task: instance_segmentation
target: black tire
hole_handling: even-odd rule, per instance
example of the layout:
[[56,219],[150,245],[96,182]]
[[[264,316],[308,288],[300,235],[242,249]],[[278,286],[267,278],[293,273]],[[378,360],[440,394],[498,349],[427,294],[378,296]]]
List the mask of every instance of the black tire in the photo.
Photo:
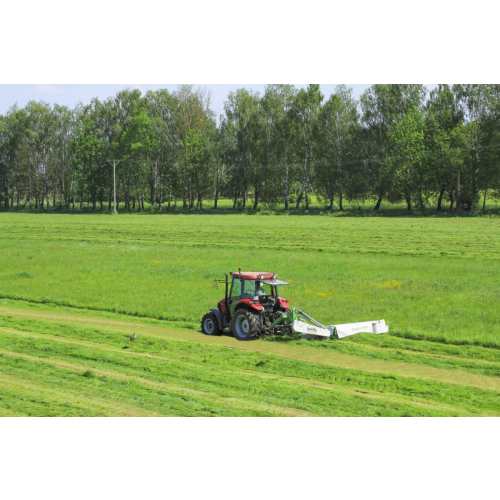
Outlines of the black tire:
[[243,341],[253,340],[258,338],[262,328],[262,322],[260,316],[245,309],[241,309],[236,312],[231,321],[231,331],[236,339]]
[[219,326],[218,320],[213,312],[209,312],[202,317],[201,324],[201,329],[204,334],[209,335],[217,335],[221,333],[221,330]]

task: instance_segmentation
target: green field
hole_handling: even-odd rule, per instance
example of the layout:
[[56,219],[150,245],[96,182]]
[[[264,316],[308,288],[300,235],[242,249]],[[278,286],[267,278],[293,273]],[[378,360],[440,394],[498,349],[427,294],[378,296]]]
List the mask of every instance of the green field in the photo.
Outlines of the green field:
[[[500,415],[500,219],[496,217],[439,218],[189,214],[167,215],[42,214],[0,213],[0,415]],[[198,333],[200,316],[220,299],[224,291],[212,289],[212,280],[239,266],[246,270],[274,271],[292,284],[280,293],[324,324],[386,319],[391,333],[382,336],[358,335],[347,339],[316,342],[270,338],[244,344],[226,336],[211,338]],[[127,337],[135,330],[139,339],[132,346]]]

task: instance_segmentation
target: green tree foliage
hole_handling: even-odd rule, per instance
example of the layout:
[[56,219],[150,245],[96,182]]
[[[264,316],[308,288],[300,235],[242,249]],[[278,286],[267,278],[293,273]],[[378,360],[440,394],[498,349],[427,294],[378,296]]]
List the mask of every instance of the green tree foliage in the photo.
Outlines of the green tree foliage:
[[392,197],[396,202],[402,195],[410,211],[412,206],[412,199],[416,199],[422,209],[424,205],[424,189],[426,185],[426,172],[424,160],[425,147],[424,142],[424,118],[422,113],[414,107],[402,117],[388,132],[390,154],[388,162],[392,181]]
[[315,143],[317,139],[317,129],[316,125],[324,96],[321,93],[319,84],[310,84],[306,90],[302,89],[297,93],[293,107],[294,114],[297,154],[302,166],[300,192],[297,198],[296,207],[298,209],[302,201],[305,200],[305,209],[309,210],[309,194],[311,187],[311,170],[315,160]]
[[299,90],[293,85],[275,84],[266,86],[263,96],[242,88],[228,95],[223,112],[217,119],[210,107],[210,94],[204,89],[183,85],[172,93],[164,89],[142,93],[138,90],[124,90],[103,101],[95,99],[74,109],[32,100],[22,109],[14,105],[0,120],[0,208],[75,209],[103,210],[111,207],[113,195],[113,170],[110,160],[115,160],[117,201],[126,210],[175,210],[179,201],[185,210],[202,209],[208,199],[216,210],[222,197],[231,199],[234,210],[257,210],[262,205],[284,204],[285,210],[309,209],[312,196],[328,209],[343,209],[344,201],[373,200],[375,211],[384,203],[405,202],[409,211],[430,206],[455,212],[485,210],[488,193],[500,196],[500,85],[461,84],[454,85],[440,84],[429,94],[421,84],[376,84],[367,89],[357,102],[349,88],[340,84],[325,102],[319,85],[311,84]]
[[338,192],[339,200],[339,210],[343,210],[343,201],[345,189],[349,182],[349,173],[355,170],[350,167],[355,161],[357,155],[356,146],[356,140],[358,136],[358,128],[359,120],[357,108],[357,104],[352,95],[352,90],[343,85],[336,87],[335,91],[321,109],[317,123],[317,137],[318,163],[316,169],[317,192],[325,197],[328,201],[330,210],[333,210],[334,193]]
[[86,189],[90,197],[94,211],[97,203],[99,189],[102,184],[102,179],[106,160],[103,155],[104,151],[104,144],[97,129],[97,123],[89,116],[83,116],[79,129],[76,135],[75,142],[77,171],[76,175],[81,191],[80,203],[83,203],[83,197]]

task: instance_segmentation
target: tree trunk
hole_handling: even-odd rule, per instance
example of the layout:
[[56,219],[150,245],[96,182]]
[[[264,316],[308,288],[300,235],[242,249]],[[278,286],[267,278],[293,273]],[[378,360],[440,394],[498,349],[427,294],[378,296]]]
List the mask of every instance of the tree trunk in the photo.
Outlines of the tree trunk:
[[381,205],[382,200],[383,198],[383,194],[380,190],[378,199],[374,208],[374,211],[378,211]]
[[450,213],[454,212],[453,211],[454,204],[454,200],[453,193],[451,192],[449,193],[450,203]]
[[457,192],[456,209],[457,213],[460,213],[461,211],[461,201],[460,197],[461,193],[460,171],[458,171],[457,174]]
[[[340,177],[340,184],[339,189],[340,187],[339,194],[339,210],[342,211],[343,211],[343,187],[342,174]],[[332,198],[333,200],[333,196],[332,194]],[[332,208],[333,210],[333,206],[332,204]]]
[[288,165],[285,165],[285,172],[284,189],[284,193],[285,211],[289,210],[289,170]]
[[332,212],[333,212],[334,195],[333,191],[330,195],[329,200],[329,205],[328,210]]
[[161,213],[163,201],[163,193],[164,193],[163,189],[163,185],[161,183],[160,185],[160,193],[158,205],[158,209]]
[[214,198],[214,203],[213,208],[216,209],[217,209],[219,192],[219,169],[217,169],[216,176],[216,186]]
[[438,199],[437,210],[437,212],[441,212],[442,208],[442,201],[445,190],[444,186],[442,186],[440,192]]
[[309,210],[309,173],[307,173],[305,191],[305,209],[308,210]]
[[244,211],[246,207],[247,197],[247,191],[245,187],[243,191],[242,204],[242,211]]
[[184,210],[188,208],[188,201],[187,203],[188,195],[188,179],[186,178],[185,180],[183,196],[183,208]]
[[261,189],[257,188],[255,190],[255,196],[254,201],[253,210],[257,210],[259,202],[259,198],[260,190]]
[[296,209],[297,211],[299,207],[303,197],[303,185],[302,185],[300,194],[299,195],[297,198],[296,205]]
[[411,211],[411,199],[409,195],[407,194],[405,195],[405,199],[407,206],[407,210],[410,211]]
[[477,191],[477,186],[476,171],[474,171],[473,180],[472,203],[471,201],[471,203],[470,210],[474,210],[475,200],[476,195]]
[[14,181],[14,177],[13,175],[11,190],[11,199],[10,206],[13,207],[14,203],[14,198],[15,188]]
[[[343,211],[343,174],[341,156],[341,150],[337,148],[336,160],[337,166],[337,170],[339,174],[339,211]],[[337,139],[339,135],[338,126],[338,121],[337,123]],[[337,143],[339,142],[338,140]]]
[[216,209],[218,208],[218,205],[219,189],[217,185],[214,198],[214,204],[213,208]]
[[154,179],[153,186],[152,201],[152,205],[154,211],[156,207],[157,188],[158,172],[158,162],[157,159],[154,165]]
[[485,188],[484,192],[483,203],[482,212],[485,213],[486,201],[487,196],[487,192],[488,188]]
[[233,209],[232,207],[233,211],[236,209],[237,201],[237,197],[238,197],[236,189],[235,188],[234,194]]
[[54,180],[53,185],[53,206],[55,209],[56,205],[56,201],[57,185],[57,171],[56,171]]

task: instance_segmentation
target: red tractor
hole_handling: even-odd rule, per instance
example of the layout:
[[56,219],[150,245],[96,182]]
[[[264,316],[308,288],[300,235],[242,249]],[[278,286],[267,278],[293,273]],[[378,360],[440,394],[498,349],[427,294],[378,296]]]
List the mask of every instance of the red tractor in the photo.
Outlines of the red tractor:
[[229,287],[229,279],[227,273],[224,280],[214,280],[214,287],[218,289],[218,283],[225,283],[225,296],[214,309],[203,316],[201,323],[201,330],[207,335],[216,335],[221,333],[228,327],[237,340],[250,340],[258,338],[262,333],[291,333],[291,326],[278,321],[289,309],[289,301],[280,297],[278,287],[289,283],[277,279],[277,274],[265,272],[242,272],[240,267],[238,272],[231,272],[232,282]]

